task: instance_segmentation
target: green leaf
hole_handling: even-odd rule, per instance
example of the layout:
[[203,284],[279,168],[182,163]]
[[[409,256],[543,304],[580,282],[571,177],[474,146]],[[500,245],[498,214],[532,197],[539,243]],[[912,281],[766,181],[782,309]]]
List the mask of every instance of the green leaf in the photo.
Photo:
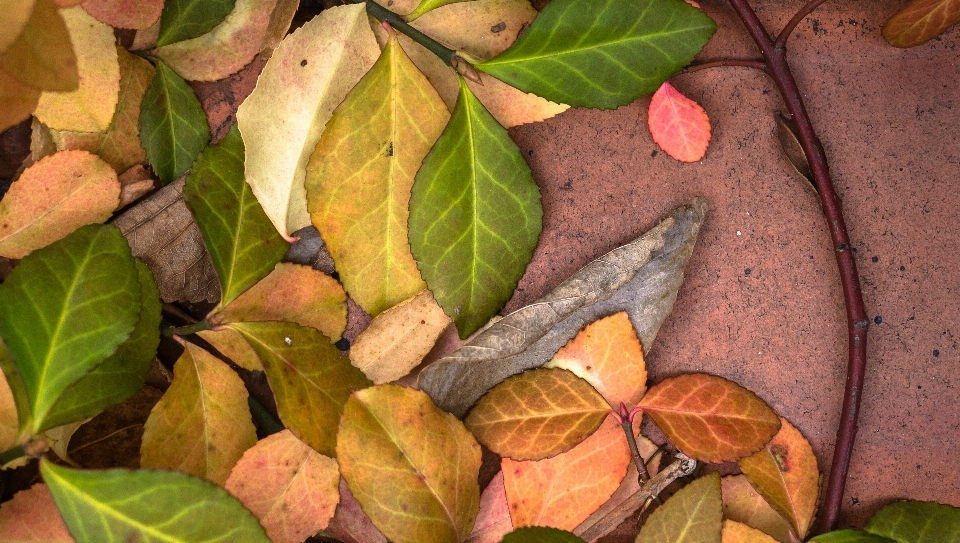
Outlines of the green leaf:
[[811,539],[809,543],[897,543],[890,539],[859,530],[849,529],[845,529],[822,534]]
[[716,24],[707,16],[682,0],[556,0],[546,6],[527,31],[507,50],[493,59],[476,64],[477,68],[523,91],[533,93],[555,102],[592,108],[611,109],[627,104],[657,89],[665,80],[692,61],[716,30]]
[[205,114],[197,97],[183,79],[163,63],[158,61],[153,79],[145,94],[139,120],[141,142],[146,152],[151,165],[164,184],[171,182],[187,171],[196,157],[210,141],[210,133]]
[[156,45],[158,47],[180,41],[195,38],[210,31],[220,23],[233,10],[236,0],[166,0],[161,16],[159,33]]
[[894,540],[898,543],[960,543],[960,508],[933,502],[907,501],[897,501],[883,508],[872,517],[865,527],[868,532]]
[[200,229],[221,283],[221,307],[226,305],[271,272],[286,252],[289,246],[272,225],[244,178],[244,145],[236,124],[219,143],[207,147],[197,158],[185,183],[183,197],[193,213]]
[[570,532],[554,528],[546,527],[523,527],[515,530],[505,535],[500,543],[584,543],[584,540]]
[[157,351],[160,336],[161,306],[158,288],[151,272],[140,260],[134,260],[138,275],[141,305],[139,319],[129,338],[121,344],[115,352],[82,379],[66,389],[49,414],[48,423],[51,427],[85,419],[99,413],[108,407],[119,404],[142,389],[151,362]]
[[467,1],[468,0],[422,0],[417,6],[415,10],[403,17],[407,22],[411,22],[428,12],[448,4]]
[[714,472],[692,482],[672,496],[653,513],[641,529],[636,539],[637,543],[721,543],[722,513],[720,475]]
[[61,240],[28,255],[0,287],[0,331],[22,379],[29,405],[18,405],[18,410],[28,410],[31,420],[29,431],[34,434],[53,426],[49,418],[52,410],[66,390],[116,351],[117,347],[129,337],[139,319],[141,297],[137,270],[127,242],[115,227],[98,225],[82,227]]
[[410,236],[411,248],[423,278],[445,312],[454,319],[461,338],[467,337],[485,324],[506,302],[512,294],[532,255],[541,229],[542,212],[539,190],[519,149],[506,132],[475,97],[461,78],[458,102],[448,126],[425,159],[414,184],[411,201]]
[[104,471],[78,470],[57,466],[44,459],[39,466],[44,479],[71,534],[78,543],[124,543],[134,541],[141,543],[227,543],[271,543],[259,522],[236,498],[211,483],[176,472],[114,469]]

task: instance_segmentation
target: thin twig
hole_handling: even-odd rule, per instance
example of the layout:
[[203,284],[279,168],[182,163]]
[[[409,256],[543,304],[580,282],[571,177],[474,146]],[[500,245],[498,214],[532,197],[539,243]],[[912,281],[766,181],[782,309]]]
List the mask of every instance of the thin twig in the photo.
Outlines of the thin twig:
[[799,23],[808,15],[827,0],[811,0],[801,8],[786,25],[777,37],[773,47],[779,49],[784,49],[788,38]]
[[682,69],[678,74],[683,74],[692,73],[700,70],[718,67],[724,67],[731,66],[752,68],[761,71],[766,72],[766,64],[761,60],[739,59],[724,59],[720,60],[692,64]]
[[623,431],[630,450],[633,461],[638,471],[638,475],[640,483],[646,482],[650,477],[645,465],[644,461],[639,451],[638,445],[633,430],[633,425],[634,415],[639,411],[629,412],[622,401],[620,404],[620,412],[614,414]]
[[172,327],[164,329],[160,332],[166,337],[172,337],[175,335],[182,336],[194,334],[201,331],[210,330],[211,328],[207,320],[202,320],[202,321],[189,325],[178,327]]

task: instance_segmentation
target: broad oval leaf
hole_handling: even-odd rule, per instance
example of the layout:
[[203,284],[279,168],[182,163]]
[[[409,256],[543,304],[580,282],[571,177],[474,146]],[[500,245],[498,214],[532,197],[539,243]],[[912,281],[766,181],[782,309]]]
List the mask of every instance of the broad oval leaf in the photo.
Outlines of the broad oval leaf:
[[286,252],[289,246],[273,227],[244,179],[244,144],[235,124],[219,143],[209,146],[198,156],[184,187],[184,200],[191,209],[200,229],[221,283],[221,306],[226,305],[270,273]]
[[81,4],[82,8],[95,18],[113,27],[128,29],[147,29],[159,21],[164,4],[164,0],[83,0]]
[[341,471],[353,494],[376,526],[394,543],[457,543],[466,539],[472,528],[479,508],[479,489],[477,481],[481,459],[481,448],[460,421],[436,407],[424,392],[394,385],[381,385],[353,393],[348,400],[341,420],[337,448]]
[[12,499],[0,506],[0,541],[8,543],[74,543],[49,490],[45,484],[38,483],[28,489],[17,492]]
[[273,543],[300,543],[327,526],[339,500],[338,486],[340,479],[338,466],[335,460],[321,455],[298,439],[287,429],[263,439],[247,451],[233,468],[224,488],[240,500],[259,520]]
[[424,279],[445,312],[454,319],[461,338],[465,338],[483,326],[507,301],[516,287],[533,253],[541,228],[542,212],[539,190],[519,149],[506,132],[475,97],[461,78],[459,99],[450,122],[424,161],[417,175],[411,199],[410,238],[412,251]]
[[161,400],[153,409],[145,424],[141,449],[141,466],[145,468],[172,469],[222,485],[227,479],[233,466],[246,450],[256,443],[256,430],[252,422],[247,400],[248,394],[243,382],[231,368],[201,348],[189,343],[184,343],[185,350],[174,366],[174,379]]
[[754,488],[745,475],[722,476],[721,484],[723,500],[723,518],[741,523],[768,534],[782,543],[791,543],[795,537],[791,534],[792,530],[790,523],[772,508],[769,504]]
[[151,165],[164,184],[170,183],[188,170],[196,157],[210,141],[210,132],[205,113],[195,94],[182,78],[162,62],[158,61],[153,79],[145,94],[139,120],[141,141]]
[[513,529],[504,483],[504,474],[500,470],[488,484],[481,494],[478,514],[472,531],[465,543],[500,543],[503,537]]
[[505,535],[502,540],[502,543],[584,543],[583,539],[570,532],[554,528],[544,527],[523,527],[515,530]]
[[156,45],[160,46],[197,37],[208,32],[218,25],[234,8],[236,0],[167,0],[161,13],[159,32]]
[[761,531],[741,523],[729,520],[724,520],[722,526],[722,536],[721,543],[777,543],[776,539]]
[[713,463],[738,460],[757,451],[772,438],[780,428],[780,419],[766,404],[752,392],[726,379],[706,374],[683,374],[663,381],[650,389],[639,405],[677,447],[690,457]]
[[938,36],[951,26],[960,21],[960,0],[914,0],[890,18],[884,25],[882,33],[887,42],[896,47],[904,48],[917,46]]
[[781,416],[781,429],[760,451],[739,461],[740,468],[753,485],[772,507],[790,522],[795,532],[802,539],[806,536],[814,518],[819,492],[820,475],[816,457],[810,444],[796,428]]
[[899,543],[939,543],[960,541],[960,508],[934,502],[904,501],[895,502],[882,508],[866,523],[865,530],[870,533],[892,539]]
[[17,405],[22,417],[29,416],[32,420],[29,431],[34,434],[50,427],[50,412],[65,391],[109,356],[130,336],[138,320],[141,300],[137,270],[125,239],[115,227],[92,225],[80,228],[63,239],[28,255],[0,287],[0,333],[8,348],[24,384],[29,405]]
[[648,127],[655,142],[670,156],[682,162],[697,162],[704,157],[711,138],[711,128],[708,116],[701,106],[678,91],[668,82],[664,82],[652,97],[648,111]]
[[78,63],[63,16],[53,0],[36,0],[32,7],[32,12],[19,35],[0,55],[0,70],[26,85],[42,90],[68,92],[78,89],[79,81]]
[[329,339],[314,329],[287,322],[244,322],[226,325],[241,333],[259,357],[276,400],[279,418],[295,435],[320,453],[332,457],[336,456],[337,429],[344,406],[353,390],[366,388],[371,384],[361,372],[350,364]]
[[721,517],[721,494],[720,475],[715,472],[698,479],[681,489],[653,512],[641,529],[636,539],[636,543],[720,543],[722,526]]
[[133,541],[148,543],[209,543],[229,541],[233,543],[271,543],[257,519],[226,491],[206,481],[175,472],[143,470],[78,470],[57,466],[44,459],[40,465],[40,470],[69,529],[79,542],[122,543]]
[[849,529],[844,529],[830,532],[816,536],[810,540],[810,543],[897,543],[896,541],[861,530]]
[[517,460],[537,460],[554,456],[568,450],[585,439],[597,429],[610,412],[609,406],[604,399],[589,383],[565,369],[538,368],[510,377],[489,391],[474,407],[464,421],[466,425],[482,444],[501,456]]
[[667,78],[692,61],[716,30],[716,24],[698,9],[676,0],[558,0],[547,5],[526,32],[505,52],[490,60],[476,64],[477,68],[515,87],[559,103],[595,108],[610,109],[625,105],[657,89]]

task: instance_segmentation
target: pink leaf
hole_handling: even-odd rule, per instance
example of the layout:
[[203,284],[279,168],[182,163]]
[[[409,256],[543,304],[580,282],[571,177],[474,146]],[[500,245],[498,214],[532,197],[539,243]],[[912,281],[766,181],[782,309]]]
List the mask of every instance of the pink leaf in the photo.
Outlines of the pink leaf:
[[666,81],[654,95],[649,107],[648,123],[653,140],[671,157],[684,162],[696,162],[703,158],[711,138],[711,129],[708,116],[700,105],[684,96]]

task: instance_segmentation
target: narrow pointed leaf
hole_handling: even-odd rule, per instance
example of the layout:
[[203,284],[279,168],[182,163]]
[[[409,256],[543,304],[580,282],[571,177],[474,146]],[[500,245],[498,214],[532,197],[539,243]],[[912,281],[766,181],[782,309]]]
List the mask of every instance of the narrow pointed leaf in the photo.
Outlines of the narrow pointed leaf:
[[648,112],[648,127],[655,142],[670,156],[682,162],[696,162],[702,159],[706,152],[711,138],[711,129],[708,116],[701,106],[678,91],[668,82],[664,82],[652,97]]
[[113,27],[128,29],[147,29],[159,21],[164,4],[164,0],[83,0],[81,4],[82,8],[95,18]]
[[960,541],[960,508],[933,502],[907,501],[897,501],[881,509],[866,523],[865,530],[870,533],[892,539],[899,543],[955,543]]
[[36,0],[30,17],[17,37],[0,55],[0,70],[26,85],[42,90],[66,92],[76,90],[79,85],[79,76],[77,60],[64,19],[53,0]]
[[726,379],[706,374],[684,374],[663,381],[650,389],[639,404],[674,444],[688,456],[709,462],[734,461],[760,450],[780,428],[780,420],[770,408],[752,392]]
[[721,543],[721,500],[720,475],[715,472],[696,480],[680,490],[670,498],[651,515],[640,531],[636,539],[637,543]]
[[655,90],[670,76],[692,61],[716,30],[716,24],[699,10],[679,0],[644,0],[637,2],[626,0],[561,0],[547,5],[527,31],[505,52],[490,60],[479,63],[476,67],[513,86],[555,102],[587,107],[610,109],[627,104]]
[[224,490],[208,482],[175,472],[141,470],[133,471],[116,469],[103,471],[71,469],[57,466],[45,460],[41,462],[41,472],[71,533],[81,542],[122,543],[133,541],[148,543],[271,543],[256,518]]
[[226,305],[270,273],[283,256],[289,246],[275,230],[244,179],[244,144],[235,124],[221,141],[206,148],[197,158],[184,187],[184,200],[191,209],[203,236],[221,284],[221,305]]
[[17,405],[32,417],[30,432],[36,433],[52,426],[48,420],[51,410],[67,388],[75,383],[114,352],[131,334],[139,318],[141,297],[136,268],[127,243],[116,228],[91,225],[79,229],[63,239],[33,253],[23,260],[0,287],[0,335],[4,339],[24,384],[30,405]]
[[722,527],[722,536],[721,543],[777,543],[776,539],[761,531],[738,522],[724,519]]
[[504,483],[504,476],[502,470],[494,477],[483,491],[480,497],[479,511],[472,531],[465,543],[500,543],[504,536],[513,529]]
[[723,500],[723,518],[747,525],[770,535],[782,543],[791,543],[793,537],[791,533],[792,529],[789,523],[767,503],[765,499],[756,491],[745,475],[740,474],[722,477],[721,483]]
[[505,535],[502,540],[502,543],[584,543],[583,539],[567,531],[554,528],[544,527],[524,527],[513,531]]
[[75,543],[63,521],[47,485],[40,483],[16,493],[11,500],[0,506],[0,541],[7,543]]
[[960,0],[914,0],[890,18],[884,25],[882,33],[887,42],[894,46],[903,48],[912,47],[922,44],[938,36],[951,26],[960,21]]
[[457,105],[449,124],[426,158],[418,173],[411,200],[410,235],[411,247],[423,277],[444,311],[454,319],[461,338],[465,338],[483,326],[506,302],[512,294],[532,255],[541,229],[542,210],[539,190],[519,149],[506,132],[473,95],[461,78],[461,90]]
[[166,0],[160,19],[159,33],[156,45],[160,46],[197,37],[208,32],[218,25],[232,11],[237,0]]
[[242,334],[258,355],[276,399],[279,418],[294,434],[321,454],[332,457],[336,456],[337,429],[344,406],[353,391],[370,386],[370,382],[342,356],[329,339],[314,329],[287,322],[245,323],[227,325]]
[[343,476],[357,500],[376,526],[394,543],[457,543],[466,539],[472,529],[479,505],[479,488],[477,482],[481,458],[481,448],[459,420],[437,408],[424,392],[393,385],[381,385],[351,394],[344,410],[337,445],[337,454]]
[[248,394],[242,381],[227,365],[192,343],[184,343],[185,351],[175,364],[173,382],[160,401],[153,409],[145,424],[141,452],[141,466],[145,468],[172,469],[222,485],[229,475],[232,467],[245,451],[256,443],[256,430],[253,425],[247,401]]
[[488,392],[471,411],[464,422],[481,443],[501,456],[517,460],[535,460],[550,457],[570,449],[594,432],[610,412],[609,405],[589,383],[566,370],[539,368],[509,378]]
[[187,171],[196,157],[210,141],[210,132],[205,113],[197,97],[183,79],[163,63],[158,61],[153,79],[145,94],[139,120],[141,141],[151,165],[164,184],[169,183]]
[[809,543],[897,543],[896,541],[861,530],[849,529],[834,531],[819,535],[811,539]]

